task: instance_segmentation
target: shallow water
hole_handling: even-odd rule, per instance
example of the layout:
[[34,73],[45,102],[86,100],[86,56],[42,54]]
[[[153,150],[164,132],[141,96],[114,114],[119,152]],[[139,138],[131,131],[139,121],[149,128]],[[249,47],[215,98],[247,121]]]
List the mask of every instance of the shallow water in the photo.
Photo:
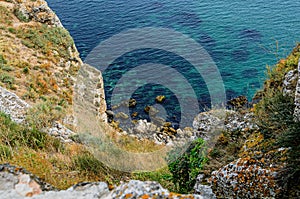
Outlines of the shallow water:
[[[83,59],[100,43],[117,34],[133,28],[152,27],[170,28],[186,35],[198,42],[209,54],[215,62],[222,77],[226,90],[227,99],[240,95],[247,95],[249,99],[262,85],[265,78],[266,64],[272,65],[277,61],[277,57],[285,57],[300,39],[300,2],[288,0],[284,1],[278,0],[271,1],[261,0],[247,0],[243,1],[229,0],[203,1],[193,0],[189,1],[179,0],[163,0],[159,1],[147,0],[70,0],[66,1],[54,0],[47,0],[50,6],[60,18],[63,24],[70,32],[74,39]],[[210,106],[210,98],[207,87],[200,75],[196,73],[188,62],[178,55],[155,49],[142,49],[132,52],[128,52],[113,62],[109,71],[104,72],[105,87],[108,104],[110,109],[110,99],[119,79],[130,69],[142,64],[151,63],[163,64],[175,68],[187,79],[194,89],[198,99],[200,109]],[[168,102],[164,104],[172,115],[179,100],[170,100],[176,98],[176,93],[172,95],[166,87],[158,85],[152,86],[139,87],[132,95],[143,105],[139,108],[140,113],[145,105],[155,104],[155,96],[161,94],[169,95]],[[276,48],[276,40],[279,44],[279,49]]]

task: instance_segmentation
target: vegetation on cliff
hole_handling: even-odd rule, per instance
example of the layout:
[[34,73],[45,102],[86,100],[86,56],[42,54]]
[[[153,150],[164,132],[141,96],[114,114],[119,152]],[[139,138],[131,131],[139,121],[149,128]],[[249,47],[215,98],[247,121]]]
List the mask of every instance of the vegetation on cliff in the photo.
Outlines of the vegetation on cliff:
[[[245,109],[236,110],[241,113],[250,112],[255,113],[255,119],[260,130],[230,131],[223,131],[214,147],[208,150],[207,154],[202,151],[206,149],[205,142],[201,139],[196,140],[182,156],[165,168],[152,172],[125,173],[109,169],[93,156],[86,146],[80,143],[64,143],[40,131],[63,117],[68,113],[73,97],[74,77],[80,65],[76,59],[73,41],[69,34],[64,28],[47,24],[43,24],[25,16],[23,12],[10,1],[0,0],[0,86],[5,87],[32,104],[33,108],[29,110],[25,124],[16,124],[5,114],[0,113],[0,163],[8,163],[21,166],[58,188],[64,189],[79,182],[88,181],[105,181],[112,185],[128,178],[157,181],[170,190],[184,193],[192,192],[198,174],[203,173],[208,179],[213,171],[239,158],[245,158],[250,161],[255,158],[255,162],[261,162],[265,161],[260,154],[266,154],[271,157],[268,161],[275,164],[279,162],[288,164],[281,172],[280,182],[289,196],[294,196],[294,190],[299,190],[300,168],[300,151],[299,142],[300,124],[294,120],[293,115],[295,106],[293,96],[283,95],[283,83],[286,73],[291,70],[296,69],[300,55],[300,45],[298,45],[288,57],[279,61],[276,66],[268,68],[268,78],[265,82],[263,90],[258,92],[254,98],[256,103],[251,110]],[[141,143],[136,140],[121,137],[118,144],[123,146],[129,151],[138,152],[156,149],[152,142],[145,146],[138,148]],[[277,153],[280,148],[288,149],[286,154]],[[38,1],[27,1],[29,7]]]

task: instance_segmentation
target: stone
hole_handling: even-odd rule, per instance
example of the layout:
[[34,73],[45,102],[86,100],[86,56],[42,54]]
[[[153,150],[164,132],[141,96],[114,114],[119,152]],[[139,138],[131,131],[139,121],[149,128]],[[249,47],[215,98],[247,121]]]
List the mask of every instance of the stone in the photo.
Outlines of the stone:
[[[240,158],[220,168],[219,170],[212,172],[211,183],[213,190],[217,197],[228,198],[277,198],[283,191],[278,180],[275,176],[277,176],[277,172],[281,170],[285,165],[281,163],[271,163],[267,160],[269,156],[266,153],[264,159],[265,164],[261,164],[261,160],[256,160],[250,157]],[[266,187],[263,189],[260,187]]]
[[131,114],[131,118],[132,116],[133,118],[138,116],[138,112],[134,112]]
[[107,110],[105,111],[108,117],[112,117],[112,119],[115,115],[114,112],[110,110]]
[[18,123],[22,123],[25,119],[25,114],[28,108],[30,107],[29,104],[22,100],[15,94],[1,87],[0,88],[0,111],[5,113],[10,116],[10,117],[14,122]]
[[287,73],[285,76],[283,83],[283,95],[286,96],[286,95],[289,96],[293,97],[295,93],[297,81],[298,79],[298,73],[297,69],[293,70],[292,70],[288,72]]
[[115,116],[115,118],[120,119],[126,120],[130,117],[128,115],[123,112],[118,112]]
[[166,97],[164,95],[160,95],[156,97],[155,100],[157,103],[163,103],[165,101]]
[[299,59],[298,66],[298,79],[295,91],[295,97],[294,104],[295,102],[294,118],[295,121],[300,122],[300,61]]
[[229,109],[237,110],[240,109],[244,109],[248,108],[248,98],[247,100],[246,96],[240,96],[238,97],[237,97],[228,101],[227,103],[229,107]]
[[205,198],[200,195],[195,194],[187,195],[171,193],[166,189],[163,188],[158,182],[148,181],[143,182],[141,181],[136,180],[132,180],[126,183],[123,183],[111,192],[107,197],[108,198],[126,198],[130,199],[139,198],[168,198],[172,199],[189,198],[199,199],[203,199]]
[[202,196],[206,199],[216,199],[216,197],[212,190],[211,186],[207,185],[203,185],[202,182],[204,178],[204,174],[199,174],[197,177],[196,182],[194,187],[194,191],[197,195],[198,194]]
[[150,106],[146,106],[144,109],[145,114],[146,113],[149,113],[151,108]]
[[132,108],[136,107],[137,103],[138,102],[134,99],[130,99],[128,104],[129,108]]

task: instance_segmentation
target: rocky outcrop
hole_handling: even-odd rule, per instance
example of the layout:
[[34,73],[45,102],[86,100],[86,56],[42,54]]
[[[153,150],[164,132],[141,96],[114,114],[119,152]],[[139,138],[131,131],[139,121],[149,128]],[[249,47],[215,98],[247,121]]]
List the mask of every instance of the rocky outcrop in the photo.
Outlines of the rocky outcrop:
[[0,88],[0,111],[3,112],[11,117],[12,120],[18,123],[24,122],[26,110],[29,108],[29,104],[22,100],[15,94],[1,87]]
[[204,175],[203,174],[199,174],[197,177],[196,182],[194,188],[194,190],[196,194],[200,194],[202,196],[206,199],[216,199],[216,197],[212,190],[211,186],[207,185],[203,185],[202,182],[204,178]]
[[273,156],[277,153],[284,153],[280,151],[285,149],[278,149],[278,151],[273,151],[263,155],[262,153],[260,158],[249,158],[251,157],[240,158],[237,160],[232,162],[227,165],[212,173],[212,179],[211,179],[214,191],[217,196],[228,198],[272,198],[279,197],[283,190],[280,184],[280,178],[279,171],[284,167],[284,163],[279,161],[275,164],[269,160]]
[[300,122],[300,61],[299,59],[298,66],[298,78],[297,85],[295,89],[295,107],[294,116],[295,120]]
[[104,87],[102,75],[100,71],[87,64],[83,64],[78,73],[77,77],[77,81],[75,86],[75,90],[74,105],[76,106],[80,106],[84,108],[90,112],[90,113],[94,114],[96,118],[98,118],[100,122],[107,122],[106,104],[104,91]]
[[20,12],[26,20],[31,20],[45,24],[58,27],[63,27],[59,19],[56,15],[48,6],[47,2],[43,0],[37,0],[33,1],[27,0],[18,0],[15,4],[15,12]]
[[204,197],[203,196],[194,194],[195,195],[187,195],[177,194],[170,192],[166,189],[165,189],[157,182],[149,181],[145,181],[145,182],[134,180],[129,181],[131,182],[121,184],[121,185],[112,191],[110,195],[109,194],[107,198],[133,199],[138,198],[160,198],[181,199],[187,198],[200,199],[204,199]]
[[[26,122],[25,121],[27,111],[30,107],[30,105],[23,100],[21,99],[15,94],[1,87],[0,88],[0,111],[8,115],[9,115],[13,122],[20,123]],[[72,142],[72,141],[71,137],[75,135],[75,133],[67,128],[63,125],[58,122],[54,122],[52,127],[45,128],[45,132],[52,136],[59,138],[61,141],[66,142]]]
[[289,96],[293,97],[295,93],[298,77],[298,70],[296,69],[294,70],[292,70],[288,72],[287,73],[285,76],[283,83],[283,95],[288,96]]
[[258,127],[254,121],[254,116],[252,112],[242,113],[238,112],[229,110],[211,110],[213,111],[205,112],[201,113],[196,116],[193,123],[194,132],[194,136],[202,138],[206,140],[210,140],[214,137],[218,137],[220,135],[220,131],[246,131],[258,129]]
[[179,199],[183,198],[206,199],[208,198],[204,196],[195,194],[191,195],[185,195],[172,193],[165,189],[157,182],[147,181],[144,182],[136,180],[132,180],[128,182],[124,182],[119,186],[114,189],[110,190],[107,184],[103,182],[88,182],[75,185],[66,190],[58,190],[23,169],[6,164],[4,165],[0,165],[0,198],[9,198],[20,199],[29,197],[37,199],[47,198],[48,199],[55,199],[59,198],[70,199],[76,198],[83,199],[89,198],[90,199],[108,199],[117,198],[124,199],[147,198],[160,198]]

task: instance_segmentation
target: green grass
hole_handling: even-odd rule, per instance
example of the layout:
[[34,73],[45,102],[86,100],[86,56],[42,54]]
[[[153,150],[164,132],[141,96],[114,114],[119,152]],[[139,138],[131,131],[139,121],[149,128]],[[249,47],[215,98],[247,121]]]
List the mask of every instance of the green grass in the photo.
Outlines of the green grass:
[[15,10],[14,8],[14,12],[13,12],[16,17],[22,22],[28,22],[31,20],[23,14],[17,7]]
[[[189,147],[185,153],[174,161],[172,161],[169,165],[169,170],[172,174],[172,180],[176,188],[176,190],[180,193],[189,193],[193,190],[194,184],[195,186],[197,176],[203,168],[204,164],[208,161],[208,159],[205,152],[206,152],[205,142],[203,139],[199,138],[193,142]],[[171,152],[170,153],[170,158],[172,158],[172,154],[177,152],[175,151]]]
[[44,24],[38,26],[34,28],[26,29],[17,29],[16,32],[17,37],[21,38],[22,39],[22,43],[29,48],[37,49],[43,51],[41,52],[47,55],[47,54],[52,53],[53,50],[57,51],[61,57],[65,58],[69,58],[68,48],[72,46],[74,44],[73,40],[69,34],[68,31],[63,28],[59,27],[48,27],[48,26]]
[[172,181],[172,174],[167,167],[165,168],[163,168],[156,171],[148,172],[135,172],[131,174],[131,178],[136,180],[147,181],[154,181],[159,182],[162,186],[170,191],[176,192],[176,188]]

